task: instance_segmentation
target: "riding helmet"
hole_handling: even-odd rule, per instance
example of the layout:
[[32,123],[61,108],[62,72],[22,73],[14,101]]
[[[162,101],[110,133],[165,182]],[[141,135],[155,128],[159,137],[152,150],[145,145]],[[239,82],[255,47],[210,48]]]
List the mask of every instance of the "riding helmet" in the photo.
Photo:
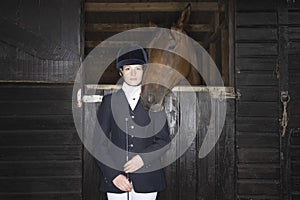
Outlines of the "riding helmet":
[[125,65],[129,65],[138,64],[144,65],[147,64],[148,61],[146,52],[143,48],[136,44],[130,44],[123,47],[118,51],[116,63],[116,68],[119,69]]

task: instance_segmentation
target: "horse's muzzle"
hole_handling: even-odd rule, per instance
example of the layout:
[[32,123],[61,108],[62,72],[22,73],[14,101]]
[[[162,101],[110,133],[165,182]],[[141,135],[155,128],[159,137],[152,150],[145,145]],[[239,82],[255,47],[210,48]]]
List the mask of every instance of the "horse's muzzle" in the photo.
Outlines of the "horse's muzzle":
[[147,103],[151,105],[155,102],[155,96],[153,94],[149,94],[147,97]]
[[149,110],[152,112],[159,112],[163,110],[164,108],[164,106],[159,104],[154,104],[153,106],[152,104]]

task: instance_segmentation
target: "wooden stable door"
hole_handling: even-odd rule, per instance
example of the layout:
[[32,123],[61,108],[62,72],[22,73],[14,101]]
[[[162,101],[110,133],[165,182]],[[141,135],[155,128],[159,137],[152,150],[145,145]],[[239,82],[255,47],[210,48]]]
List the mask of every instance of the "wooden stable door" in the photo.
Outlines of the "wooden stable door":
[[[220,99],[214,93],[220,92],[216,89],[212,92],[207,91],[210,88],[200,87],[195,87],[196,93],[189,91],[184,92],[180,89],[169,94],[165,101],[165,111],[168,117],[170,132],[172,140],[171,144],[176,146],[176,154],[181,155],[181,157],[165,168],[165,174],[167,182],[167,189],[158,195],[158,199],[163,200],[181,200],[185,199],[194,200],[198,199],[205,200],[218,200],[225,199],[230,200],[234,199],[234,137],[235,131],[234,110],[235,100],[231,98],[233,97],[230,90],[226,99]],[[95,163],[94,159],[85,149],[84,156],[84,181],[83,196],[85,200],[93,200],[106,199],[105,194],[99,192],[99,179],[101,174]],[[203,158],[199,158],[199,151],[202,145],[210,123],[215,125],[210,127],[213,131],[222,130],[220,138],[210,153]],[[220,113],[222,108],[220,102],[225,102],[226,108],[226,119],[224,127],[218,127],[220,126],[216,120],[211,118],[213,112]],[[91,121],[89,109],[95,109],[99,106],[100,102],[97,103],[84,103],[83,107],[84,111],[83,122]],[[112,92],[111,88],[116,88],[116,85],[107,86],[99,85],[86,85],[84,88],[95,87],[98,95],[103,95]],[[181,149],[190,141],[192,141],[185,152]],[[88,88],[85,95],[90,95]],[[84,125],[85,129],[91,128]],[[173,139],[178,135],[178,140]],[[193,136],[194,134],[196,138],[188,138]]]
[[300,31],[300,5],[298,1],[286,1],[282,0],[270,1],[252,1],[240,0],[236,4],[236,88],[242,94],[236,105],[236,147],[237,157],[236,161],[237,171],[237,199],[300,199],[299,183],[300,167],[299,162],[300,158],[299,149],[300,144],[299,139],[299,99],[300,84],[299,79]]

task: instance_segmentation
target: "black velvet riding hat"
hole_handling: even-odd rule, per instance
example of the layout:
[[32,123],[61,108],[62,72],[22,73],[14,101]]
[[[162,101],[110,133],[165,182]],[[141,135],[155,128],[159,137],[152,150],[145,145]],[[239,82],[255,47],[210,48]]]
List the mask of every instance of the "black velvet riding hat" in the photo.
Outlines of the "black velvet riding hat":
[[119,69],[125,65],[141,64],[142,65],[146,64],[148,62],[147,55],[144,49],[138,45],[134,44],[130,44],[123,47],[118,51],[116,63],[116,68]]

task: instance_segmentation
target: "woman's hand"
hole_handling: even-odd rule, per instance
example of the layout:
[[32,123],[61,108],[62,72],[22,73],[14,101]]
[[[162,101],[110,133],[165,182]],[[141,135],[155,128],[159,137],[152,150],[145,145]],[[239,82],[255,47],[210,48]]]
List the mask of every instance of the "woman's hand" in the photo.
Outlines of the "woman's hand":
[[139,155],[137,155],[132,158],[132,159],[125,163],[124,168],[125,173],[132,173],[136,171],[145,165],[144,164],[144,163],[142,159]]
[[132,184],[128,181],[127,177],[121,174],[117,176],[112,180],[114,181],[112,181],[115,186],[119,189],[126,192],[129,191],[133,190],[132,189]]

